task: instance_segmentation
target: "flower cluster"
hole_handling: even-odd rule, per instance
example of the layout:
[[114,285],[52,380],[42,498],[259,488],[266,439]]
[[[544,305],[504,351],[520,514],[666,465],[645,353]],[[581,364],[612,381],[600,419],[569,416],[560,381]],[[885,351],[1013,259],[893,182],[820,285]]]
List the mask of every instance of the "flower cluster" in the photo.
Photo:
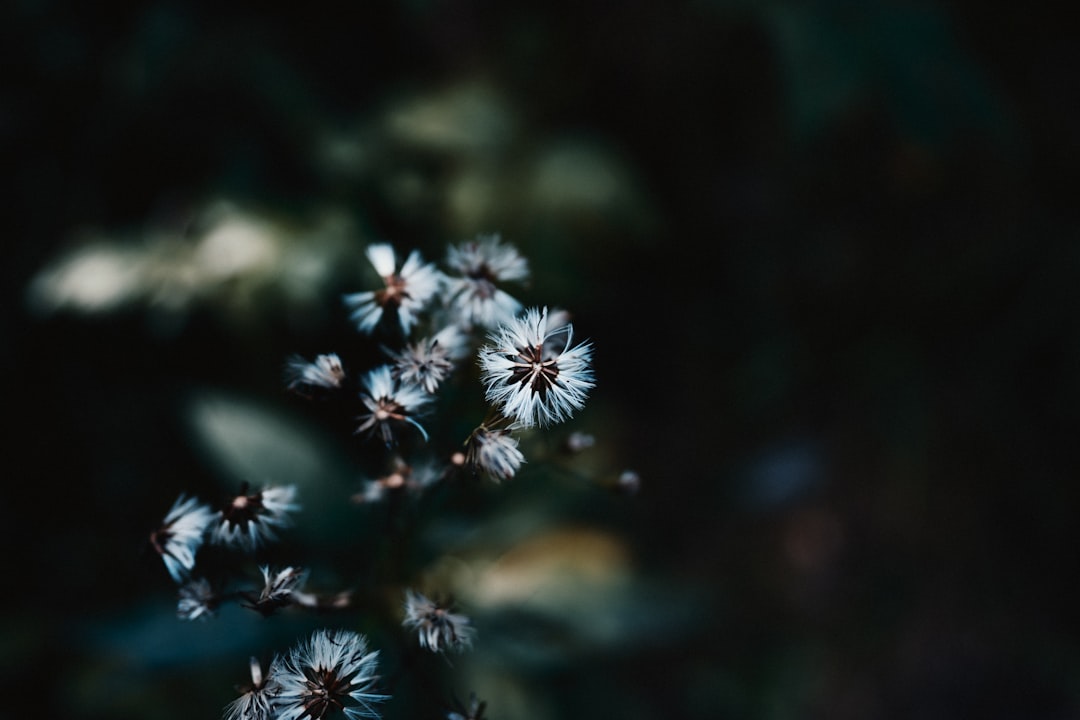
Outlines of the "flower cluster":
[[277,539],[275,530],[291,525],[291,513],[300,509],[295,500],[296,486],[269,486],[251,493],[245,483],[238,493],[227,500],[217,512],[194,497],[180,496],[166,515],[160,527],[150,534],[151,545],[161,557],[171,577],[180,586],[177,613],[182,619],[192,620],[212,616],[222,599],[209,581],[193,575],[198,551],[205,542],[250,553],[263,544]]
[[[350,498],[361,507],[384,501],[392,516],[401,507],[415,507],[428,490],[485,477],[497,483],[512,480],[526,463],[532,431],[565,422],[582,409],[595,384],[592,343],[575,341],[568,313],[543,307],[525,308],[504,286],[529,280],[529,262],[499,235],[483,235],[448,249],[443,269],[425,261],[417,250],[401,258],[389,243],[370,244],[365,254],[379,281],[342,299],[370,355],[381,352],[381,360],[364,367],[353,367],[347,353],[318,354],[312,362],[296,354],[284,362],[285,390],[310,403],[332,399],[354,419],[353,433],[365,459],[379,466]],[[195,575],[196,555],[205,542],[250,554],[274,541],[299,508],[295,486],[266,487],[252,492],[246,485],[216,509],[182,494],[150,539],[181,591],[176,614],[187,620],[210,618],[224,601],[233,600],[267,617],[287,607],[323,611],[353,609],[352,591],[321,597],[305,590],[309,572],[299,566],[260,566],[262,586],[236,590],[229,582]],[[378,706],[387,696],[377,692],[376,652],[368,650],[366,638],[354,632],[323,630],[271,662],[265,675],[259,661],[251,661],[251,683],[225,710],[225,720],[315,720],[343,715],[349,719],[378,716]],[[452,653],[470,649],[477,633],[471,619],[447,604],[403,586],[403,627],[414,637],[401,652]],[[434,425],[447,398],[474,398],[477,415],[456,414],[448,428]],[[468,708],[460,706],[448,717],[481,718],[485,705],[472,697]],[[558,446],[577,452],[590,446],[592,437],[576,432]],[[387,572],[394,584],[417,580],[416,574],[396,567]],[[390,525],[398,532],[413,516],[397,516]],[[361,588],[356,593],[368,604],[371,595]],[[385,613],[400,616],[401,606]]]
[[391,245],[382,243],[369,246],[365,254],[383,283],[381,288],[346,295],[343,300],[351,313],[350,317],[361,332],[371,333],[383,322],[397,327],[407,336],[418,320],[420,315],[439,299],[450,312],[452,322],[469,331],[475,326],[491,329],[514,318],[522,308],[519,302],[498,285],[502,283],[526,281],[529,276],[528,263],[513,246],[503,243],[498,233],[449,247],[446,264],[450,272],[444,274],[432,264],[424,262],[418,251],[412,251],[399,269],[398,258]]
[[290,514],[300,508],[294,501],[296,491],[294,486],[268,487],[250,494],[245,483],[238,494],[229,499],[220,510],[216,511],[192,497],[180,496],[165,517],[160,527],[150,534],[151,544],[162,558],[170,575],[179,584],[188,581],[195,566],[196,554],[205,541],[249,551],[265,542],[277,539],[273,529],[289,526]]
[[253,658],[250,663],[252,682],[241,695],[225,708],[224,720],[319,720],[342,714],[350,720],[379,716],[376,706],[388,697],[376,692],[378,651],[370,651],[365,637],[354,632],[341,630],[320,630],[286,654],[273,660],[265,677],[259,662]]
[[[439,392],[472,351],[479,367],[482,390],[492,412],[464,441],[464,450],[451,455],[448,466],[464,467],[498,481],[512,478],[525,461],[516,432],[563,423],[582,409],[595,381],[592,366],[593,346],[588,342],[576,344],[568,313],[541,307],[526,309],[501,286],[529,280],[529,262],[512,246],[493,233],[448,248],[444,272],[412,250],[402,263],[390,244],[369,245],[366,256],[380,279],[380,288],[344,295],[344,302],[361,334],[378,336],[387,362],[357,375],[356,391],[359,402],[355,435],[380,440],[389,450],[398,447],[408,432],[426,442],[430,437],[426,424]],[[339,356],[330,352],[309,363],[294,355],[286,366],[287,388],[301,394],[346,389],[348,375]],[[387,490],[399,487],[423,488],[426,484],[400,482],[404,476],[395,472],[387,476],[388,482],[370,482],[357,499],[366,502],[382,498]],[[400,457],[393,457],[394,465],[409,467]],[[444,477],[447,473],[434,472],[431,477]]]

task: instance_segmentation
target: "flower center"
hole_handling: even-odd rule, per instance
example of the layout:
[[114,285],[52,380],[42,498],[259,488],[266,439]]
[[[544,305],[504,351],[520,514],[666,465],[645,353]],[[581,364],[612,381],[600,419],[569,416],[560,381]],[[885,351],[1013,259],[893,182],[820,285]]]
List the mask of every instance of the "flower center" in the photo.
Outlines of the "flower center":
[[378,305],[382,307],[396,307],[400,305],[402,301],[410,297],[407,288],[407,281],[398,275],[391,275],[384,278],[386,286],[385,288],[376,292],[375,296],[375,300]]
[[528,348],[520,349],[518,355],[510,358],[513,364],[508,384],[528,384],[534,392],[544,397],[550,388],[555,385],[559,372],[556,358],[544,359],[543,345],[537,345]]
[[494,297],[497,289],[495,283],[496,277],[486,263],[467,271],[466,276],[474,282],[471,285],[473,295],[481,299],[486,300]]
[[315,720],[320,720],[335,710],[344,708],[343,697],[346,693],[349,683],[338,676],[334,670],[319,670],[309,669],[304,671],[307,676],[306,685],[309,693],[304,700],[304,708],[307,716]]
[[374,410],[373,414],[376,420],[380,422],[385,422],[390,419],[399,420],[404,420],[403,409],[401,405],[389,399],[383,398],[378,401],[378,407]]
[[233,526],[239,526],[246,529],[249,524],[258,522],[260,514],[264,508],[261,492],[254,495],[246,495],[243,491],[237,495],[223,511],[223,520]]

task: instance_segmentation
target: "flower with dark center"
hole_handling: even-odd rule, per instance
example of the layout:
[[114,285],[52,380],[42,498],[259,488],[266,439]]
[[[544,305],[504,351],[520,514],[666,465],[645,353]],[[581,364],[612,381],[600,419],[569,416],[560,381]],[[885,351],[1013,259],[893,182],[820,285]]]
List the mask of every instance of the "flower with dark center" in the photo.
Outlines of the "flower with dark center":
[[416,316],[437,294],[443,282],[443,277],[433,264],[425,264],[417,251],[412,251],[401,268],[397,270],[397,261],[393,248],[388,244],[381,243],[368,246],[366,253],[368,259],[384,282],[384,287],[378,290],[345,295],[343,301],[352,312],[350,316],[361,332],[371,333],[387,312],[395,313],[403,333],[407,335],[416,321]]
[[511,296],[497,287],[496,283],[527,280],[529,273],[528,263],[512,245],[502,244],[499,234],[479,236],[474,240],[449,249],[446,264],[461,277],[448,277],[448,290],[449,304],[463,327],[468,328],[475,326],[493,328],[502,323],[511,321],[521,309],[521,304]]
[[248,494],[248,484],[244,483],[239,491],[218,514],[212,535],[213,542],[250,551],[267,541],[276,540],[275,528],[288,527],[291,523],[289,513],[299,510],[299,505],[294,502],[296,489],[294,485],[269,487],[253,494]]
[[475,631],[467,616],[452,612],[448,606],[431,601],[423,595],[410,589],[406,593],[404,626],[417,631],[421,647],[426,648],[433,652],[448,650],[461,651],[470,647]]
[[377,651],[368,651],[366,638],[353,632],[320,630],[315,632],[307,642],[303,642],[285,658],[275,662],[272,672],[280,686],[276,701],[276,720],[320,720],[331,717],[340,712],[352,720],[364,717],[380,717],[374,704],[385,700],[387,696],[373,692],[377,677]]
[[479,362],[487,399],[518,427],[544,426],[565,421],[583,406],[589,390],[595,386],[591,365],[592,347],[590,342],[572,346],[572,324],[549,325],[548,311],[533,308],[489,336],[490,343],[480,349]]
[[354,434],[377,432],[386,445],[392,445],[394,427],[409,423],[418,430],[427,441],[427,433],[414,417],[426,409],[433,398],[422,387],[395,380],[390,366],[385,365],[374,369],[365,376],[362,382],[364,390],[359,397],[368,411],[356,418],[361,421]]
[[162,558],[170,575],[178,583],[185,583],[195,564],[195,555],[203,541],[207,530],[214,520],[215,515],[208,506],[202,504],[195,498],[186,498],[182,494],[176,501],[164,519],[161,527],[150,535],[150,542]]

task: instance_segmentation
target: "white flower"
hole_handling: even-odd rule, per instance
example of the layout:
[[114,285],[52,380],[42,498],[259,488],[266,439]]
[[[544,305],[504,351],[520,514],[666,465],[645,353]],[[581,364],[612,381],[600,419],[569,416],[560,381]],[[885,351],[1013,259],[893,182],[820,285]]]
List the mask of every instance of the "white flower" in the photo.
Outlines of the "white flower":
[[308,362],[303,358],[297,355],[290,357],[286,364],[285,373],[288,390],[296,390],[303,387],[320,387],[328,389],[335,389],[340,387],[345,378],[345,373],[339,357],[335,354],[317,355],[314,362]]
[[407,423],[418,429],[426,441],[427,433],[415,418],[417,414],[423,412],[433,398],[420,386],[400,382],[393,378],[390,366],[385,365],[376,368],[368,373],[362,382],[364,389],[360,397],[368,412],[356,417],[361,423],[354,433],[378,431],[385,444],[390,445],[393,440],[393,425]]
[[187,620],[204,619],[213,615],[219,603],[219,598],[208,581],[204,577],[191,581],[180,587],[177,614],[180,619]]
[[467,338],[456,326],[451,325],[441,331],[434,336],[408,345],[400,352],[386,351],[394,362],[393,373],[402,383],[421,386],[430,394],[435,393],[439,385],[453,370],[455,361],[462,359],[467,352]]
[[212,535],[213,542],[251,551],[266,541],[276,540],[275,528],[287,527],[292,523],[288,514],[299,510],[299,505],[294,502],[296,489],[294,485],[269,487],[251,495],[247,494],[247,482],[240,491],[216,517],[216,523]]
[[471,625],[469,618],[464,615],[450,612],[448,608],[432,601],[423,595],[410,589],[406,591],[405,616],[403,625],[418,632],[420,646],[435,652],[450,650],[460,651],[470,647],[475,630]]
[[368,652],[366,638],[353,632],[320,630],[315,632],[309,641],[300,643],[286,658],[276,661],[271,671],[280,688],[275,700],[275,720],[319,720],[332,716],[338,708],[351,720],[363,717],[380,717],[373,704],[385,700],[387,696],[373,692],[377,677],[377,651]]
[[499,282],[526,280],[529,275],[528,263],[513,246],[501,244],[499,235],[493,233],[448,249],[447,265],[460,276],[447,279],[449,303],[464,327],[480,326],[486,328],[494,328],[502,323],[511,321],[522,307],[518,301],[495,285]]
[[223,716],[224,720],[273,720],[276,716],[274,712],[274,701],[279,688],[273,676],[273,667],[270,675],[263,677],[261,665],[257,659],[251,657],[250,664],[252,684],[246,688],[241,696],[227,705]]
[[195,498],[186,498],[182,494],[176,501],[164,519],[161,527],[150,535],[151,544],[161,556],[169,573],[177,583],[185,583],[195,564],[195,555],[203,541],[206,532],[216,516],[207,505],[202,504]]
[[512,478],[525,460],[523,455],[518,448],[518,440],[512,437],[508,430],[490,430],[483,426],[474,431],[466,442],[465,463],[477,470],[486,473],[497,481]]
[[564,421],[583,406],[589,390],[595,386],[591,365],[592,345],[586,342],[572,347],[572,325],[549,325],[547,308],[540,310],[533,308],[520,317],[505,325],[489,337],[492,344],[481,347],[479,361],[487,399],[518,427],[544,426]]
[[345,304],[352,312],[350,319],[354,321],[361,332],[371,333],[387,311],[395,311],[403,332],[407,335],[416,321],[416,316],[438,292],[443,280],[441,273],[431,264],[425,264],[416,250],[412,251],[399,271],[396,271],[397,259],[390,244],[374,244],[367,247],[366,255],[386,286],[379,290],[345,295],[343,299]]

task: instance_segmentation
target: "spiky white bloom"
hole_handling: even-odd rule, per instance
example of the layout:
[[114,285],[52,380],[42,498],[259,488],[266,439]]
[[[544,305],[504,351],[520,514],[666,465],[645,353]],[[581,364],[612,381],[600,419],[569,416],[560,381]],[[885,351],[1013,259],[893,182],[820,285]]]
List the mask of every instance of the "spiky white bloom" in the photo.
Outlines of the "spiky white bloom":
[[382,441],[388,445],[393,442],[393,426],[405,423],[410,424],[419,430],[426,441],[427,433],[414,417],[426,410],[433,398],[421,386],[395,380],[390,365],[384,365],[374,369],[365,375],[362,381],[364,391],[359,395],[367,411],[356,418],[362,422],[354,433],[378,431]]
[[345,373],[339,357],[332,353],[317,356],[314,362],[309,362],[299,355],[294,355],[287,360],[285,371],[287,386],[288,390],[296,390],[302,387],[320,387],[328,389],[340,388],[345,378]]
[[265,542],[276,540],[275,529],[291,526],[290,513],[298,511],[301,507],[295,502],[296,490],[295,485],[267,487],[258,492],[248,495],[246,482],[241,490],[216,517],[216,522],[212,532],[212,541],[216,543],[251,551]]
[[191,581],[180,587],[177,609],[177,616],[181,619],[186,620],[205,619],[213,615],[220,600],[208,580],[202,578]]
[[490,430],[482,425],[472,433],[466,443],[466,463],[477,471],[484,472],[497,481],[512,478],[526,459],[518,448],[518,440],[510,435],[509,430]]
[[388,696],[374,692],[377,676],[377,663],[378,651],[368,651],[366,637],[353,632],[341,630],[319,630],[314,633],[308,641],[300,643],[287,657],[277,660],[271,670],[279,687],[275,702],[276,720],[320,720],[331,716],[337,708],[352,720],[364,717],[380,717],[374,704],[384,701]]
[[404,626],[417,631],[420,645],[433,652],[448,650],[461,651],[470,647],[475,630],[472,626],[468,617],[462,614],[450,612],[448,608],[430,600],[422,594],[409,589],[406,594]]
[[463,358],[467,352],[467,338],[458,327],[451,325],[431,337],[409,344],[401,352],[386,351],[393,361],[393,373],[402,383],[421,386],[430,394],[435,393],[438,387],[454,369],[455,362]]
[[412,250],[400,270],[396,270],[397,260],[393,248],[388,244],[379,243],[367,246],[366,255],[384,283],[384,287],[377,291],[369,291],[345,295],[343,301],[352,312],[350,316],[361,332],[371,333],[387,311],[396,311],[398,322],[406,336],[416,321],[416,317],[439,291],[444,278],[434,265],[424,263],[418,251]]
[[178,583],[185,583],[195,564],[195,554],[203,542],[206,533],[216,516],[209,507],[201,503],[194,497],[190,498],[180,495],[164,519],[161,527],[151,534],[150,540],[154,548],[161,556],[171,577]]
[[461,277],[448,277],[448,303],[464,327],[478,326],[491,329],[502,323],[511,321],[523,307],[517,300],[495,285],[501,282],[526,280],[529,275],[528,261],[510,244],[502,244],[499,234],[479,235],[475,240],[448,248],[447,265]]
[[565,421],[583,407],[589,390],[595,386],[591,365],[592,345],[587,342],[571,347],[573,331],[571,324],[554,325],[549,323],[547,308],[540,309],[532,308],[516,319],[500,327],[497,332],[489,336],[490,343],[479,350],[479,362],[487,400],[500,410],[505,417],[513,419],[515,427],[545,426]]
[[228,704],[225,708],[223,720],[272,720],[276,717],[274,713],[274,701],[279,688],[273,675],[273,668],[268,676],[264,677],[259,661],[253,657],[250,661],[250,669],[252,680],[252,684],[246,688],[241,696]]

